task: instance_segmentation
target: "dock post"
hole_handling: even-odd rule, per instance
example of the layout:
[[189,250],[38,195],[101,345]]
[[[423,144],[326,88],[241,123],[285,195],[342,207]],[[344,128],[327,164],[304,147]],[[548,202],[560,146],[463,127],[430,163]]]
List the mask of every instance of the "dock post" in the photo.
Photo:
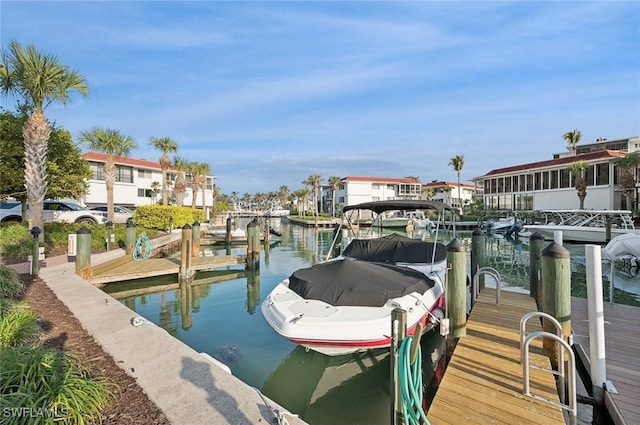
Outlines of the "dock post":
[[191,266],[191,258],[192,256],[191,251],[192,245],[191,241],[192,237],[192,228],[189,224],[185,224],[182,228],[181,251],[180,278],[183,279],[189,279],[191,276],[190,272]]
[[[561,326],[567,341],[571,333],[571,285],[570,252],[557,242],[553,242],[541,251],[542,259],[541,263],[542,277],[542,311],[556,318]],[[549,357],[554,368],[558,366],[558,348],[563,349],[550,338],[543,338],[543,353]],[[543,320],[543,331],[555,334],[555,326],[548,320]]]
[[266,247],[269,243],[270,239],[270,229],[269,220],[268,218],[264,218],[264,228],[263,232],[264,236],[264,243]]
[[226,227],[225,238],[225,242],[228,246],[231,242],[231,224],[232,220],[230,215],[228,215],[226,221]]
[[466,336],[467,296],[466,289],[466,256],[464,247],[458,239],[454,238],[447,246],[447,288],[445,289],[446,305],[446,312],[450,325],[450,338],[458,338]]
[[133,255],[133,253],[136,241],[136,226],[133,221],[129,221],[126,225],[126,247],[125,251],[126,255]]
[[399,377],[398,355],[401,344],[406,336],[407,314],[406,310],[395,308],[391,314],[391,333],[392,337],[390,362],[391,382],[390,388],[391,412],[391,425],[399,425],[404,423],[402,411],[401,392]]
[[182,329],[187,330],[192,327],[192,318],[191,309],[192,291],[191,282],[186,279],[181,279],[179,283],[180,310],[181,320],[181,325]]
[[542,234],[535,232],[530,237],[530,246],[529,250],[530,258],[529,272],[530,282],[530,296],[534,298],[539,311],[541,308],[541,292],[542,288],[541,281],[541,252],[543,248],[544,238]]
[[86,280],[90,280],[92,278],[91,255],[91,231],[86,226],[82,226],[77,232],[76,245],[76,255],[75,266],[76,274]]
[[602,280],[601,247],[598,245],[585,245],[588,314],[589,330],[590,375],[592,383],[593,398],[599,406],[604,406],[604,387],[606,383],[606,366],[604,320],[603,290]]
[[254,270],[259,267],[260,255],[260,239],[258,223],[253,219],[247,226],[246,234],[247,236],[247,249],[246,270]]
[[[472,233],[471,250],[471,274],[472,280],[479,269],[485,266],[485,234],[483,230],[477,227]],[[478,284],[481,291],[485,286],[485,276],[483,274],[478,277]],[[470,290],[473,290],[472,286]]]
[[195,221],[192,226],[192,236],[191,245],[192,243],[191,252],[191,256],[193,257],[197,257],[199,256],[200,248],[200,223],[197,221]]

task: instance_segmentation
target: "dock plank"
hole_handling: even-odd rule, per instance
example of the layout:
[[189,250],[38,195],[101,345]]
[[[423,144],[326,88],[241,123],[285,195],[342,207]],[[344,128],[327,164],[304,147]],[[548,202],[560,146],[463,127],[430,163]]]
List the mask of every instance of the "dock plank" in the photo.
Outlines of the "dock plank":
[[[615,386],[619,394],[605,393],[605,404],[613,420],[617,425],[634,424],[640,423],[640,365],[638,361],[638,353],[640,353],[640,329],[637,325],[640,321],[640,307],[636,307],[604,302],[606,366],[607,377]],[[589,337],[587,299],[572,297],[572,327],[574,334]],[[582,347],[588,360],[589,352],[588,342]]]
[[[522,390],[522,367],[520,363],[519,326],[521,317],[528,312],[536,310],[535,303],[527,294],[503,293],[500,307],[480,302],[474,306],[467,325],[467,335],[459,340],[429,411],[428,416],[432,423],[457,425],[461,423],[476,424],[565,424],[563,414],[559,408],[523,395]],[[531,368],[531,393],[559,402],[553,374]],[[542,355],[542,340],[532,341],[531,365],[550,368],[549,359]],[[527,325],[527,332],[541,330],[540,322],[533,318]],[[496,293],[489,289],[484,289],[481,300],[489,300]]]

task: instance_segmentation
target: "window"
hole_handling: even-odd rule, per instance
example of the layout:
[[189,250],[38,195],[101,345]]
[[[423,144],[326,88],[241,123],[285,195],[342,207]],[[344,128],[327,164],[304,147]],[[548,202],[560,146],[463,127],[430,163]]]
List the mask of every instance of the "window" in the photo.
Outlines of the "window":
[[549,172],[550,180],[550,189],[557,189],[558,187],[559,182],[558,181],[558,170],[553,170]]
[[600,163],[595,165],[596,175],[595,174],[596,181],[596,185],[609,185],[609,163]]
[[115,182],[129,183],[133,183],[133,168],[131,167],[116,166],[116,175]]
[[528,174],[527,176],[526,174],[526,191],[532,191],[534,186],[533,185],[533,176],[532,174]]
[[144,178],[151,179],[152,177],[152,172],[149,170],[138,169],[138,178]]
[[526,179],[530,176],[520,175],[519,178],[519,189],[517,189],[521,192],[523,192],[527,190],[526,185]]
[[512,180],[511,177],[507,177],[503,180],[505,180],[505,192],[511,192],[511,184]]
[[95,180],[105,180],[104,173],[104,165],[105,164],[93,162],[89,164],[93,175],[92,178]]
[[559,187],[562,188],[566,188],[571,187],[570,180],[570,171],[567,169],[562,169],[560,170],[559,171]]
[[592,165],[588,165],[584,172],[585,180],[587,186],[593,186],[594,184],[594,166]]
[[382,185],[378,183],[373,183],[372,185],[372,189],[375,190],[380,190],[382,187]]
[[542,189],[541,180],[541,174],[540,172],[536,172],[534,175],[534,190],[540,190]]
[[213,190],[213,185],[214,179],[212,178],[207,177],[206,180],[206,190]]
[[542,190],[549,189],[549,172],[547,171],[543,172],[542,173]]
[[148,189],[138,188],[138,197],[151,198],[153,197],[153,191],[150,189]]

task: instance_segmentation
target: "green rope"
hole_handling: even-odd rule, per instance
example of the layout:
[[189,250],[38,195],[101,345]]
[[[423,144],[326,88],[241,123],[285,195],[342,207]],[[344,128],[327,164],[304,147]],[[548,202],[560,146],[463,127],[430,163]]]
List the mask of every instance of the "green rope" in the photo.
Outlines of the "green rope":
[[133,260],[138,261],[147,259],[151,257],[152,251],[152,245],[150,240],[147,235],[143,231],[137,239],[133,252]]
[[410,363],[410,356],[412,337],[408,336],[403,341],[400,348],[398,360],[399,366],[399,377],[401,389],[402,412],[406,425],[420,425],[420,418],[425,425],[431,425],[422,407],[423,393],[422,378],[421,353],[420,344],[418,347],[415,359],[413,364]]

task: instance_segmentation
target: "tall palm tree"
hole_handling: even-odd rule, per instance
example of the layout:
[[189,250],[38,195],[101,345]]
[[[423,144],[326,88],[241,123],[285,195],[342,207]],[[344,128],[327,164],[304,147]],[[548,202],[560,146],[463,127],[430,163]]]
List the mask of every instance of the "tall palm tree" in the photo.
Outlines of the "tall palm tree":
[[176,206],[183,206],[184,200],[184,194],[186,191],[187,186],[186,179],[186,173],[189,168],[189,161],[184,158],[176,156],[173,161],[173,167],[177,174],[176,180],[174,185],[174,189],[176,201]]
[[79,142],[88,145],[91,150],[101,152],[107,155],[106,161],[104,166],[105,180],[107,195],[107,217],[109,221],[114,222],[114,196],[113,191],[116,178],[116,168],[114,160],[115,157],[127,157],[137,146],[131,137],[123,135],[117,130],[94,127],[93,129],[81,132]]
[[148,143],[163,153],[159,161],[162,171],[162,205],[168,205],[168,196],[167,175],[168,171],[172,165],[168,155],[171,153],[176,153],[178,147],[176,142],[172,139],[168,137],[152,137]]
[[619,185],[625,197],[626,209],[633,209],[634,203],[634,196],[636,192],[636,185],[637,181],[636,176],[636,171],[639,164],[640,166],[640,151],[636,151],[623,157],[616,158],[612,160],[612,163],[618,167],[621,171]]
[[573,178],[574,186],[577,191],[577,195],[579,199],[580,204],[579,209],[584,210],[584,200],[587,195],[586,189],[587,185],[584,177],[584,173],[588,166],[584,161],[578,161],[571,164],[568,168],[572,174]]
[[281,185],[278,190],[278,198],[280,205],[281,208],[284,208],[287,204],[290,192],[288,187],[285,185]]
[[320,183],[321,185],[322,177],[317,174],[312,174],[305,181],[301,182],[307,186],[312,188],[313,204],[313,210],[316,217],[318,216],[318,194]]
[[[197,169],[197,175],[200,185],[202,192],[202,205],[203,211],[206,211],[206,188],[207,176],[211,173],[209,164],[205,163],[200,163],[200,165]],[[215,198],[215,192],[214,194],[214,200]]]
[[574,129],[574,130],[568,132],[563,135],[562,138],[567,142],[568,146],[568,148],[572,150],[575,156],[577,153],[577,145],[579,142],[581,138],[581,133],[578,129]]
[[22,129],[25,149],[25,183],[29,208],[29,228],[40,227],[39,241],[44,241],[43,212],[43,203],[47,190],[46,154],[51,129],[43,111],[52,103],[60,103],[65,106],[70,103],[72,94],[76,92],[84,97],[88,97],[89,91],[86,79],[76,71],[62,65],[56,57],[41,53],[32,44],[25,48],[16,41],[11,41],[7,49],[2,51],[0,66],[0,88],[4,96],[14,96],[21,99],[31,112]]
[[341,178],[337,176],[331,176],[328,178],[328,182],[332,189],[332,216],[333,218],[335,212],[336,206],[336,193],[339,186],[341,182]]
[[450,159],[449,164],[454,170],[457,174],[458,197],[460,203],[460,207],[462,207],[462,202],[460,184],[460,173],[463,168],[464,164],[464,155],[456,155]]
[[156,204],[157,202],[157,194],[161,192],[160,186],[161,186],[159,182],[155,181],[153,181],[150,186],[150,188],[153,194],[153,204]]

